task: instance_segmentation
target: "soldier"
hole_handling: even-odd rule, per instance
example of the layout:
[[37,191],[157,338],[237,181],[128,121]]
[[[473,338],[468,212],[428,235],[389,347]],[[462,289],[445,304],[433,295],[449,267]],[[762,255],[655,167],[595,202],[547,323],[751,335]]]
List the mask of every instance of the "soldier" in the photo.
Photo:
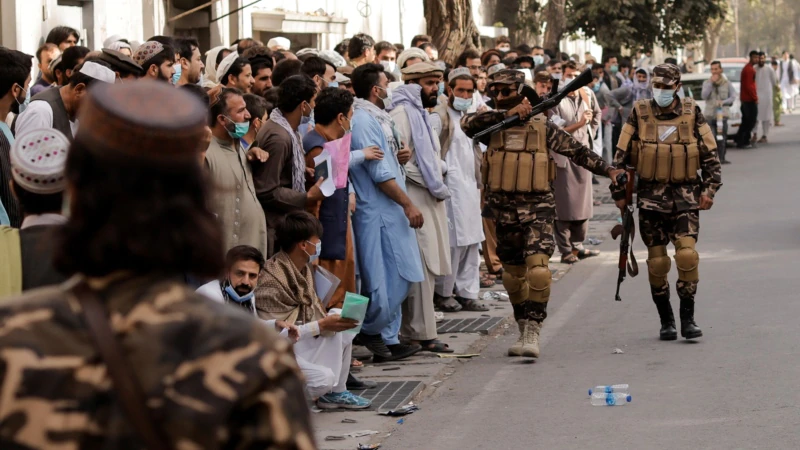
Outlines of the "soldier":
[[610,176],[613,180],[624,171],[611,168],[590,149],[584,146],[540,114],[531,118],[532,106],[524,94],[524,73],[514,70],[504,70],[495,74],[487,89],[497,105],[498,110],[465,115],[461,122],[463,130],[468,137],[513,115],[519,115],[523,120],[521,125],[495,133],[483,143],[488,145],[482,170],[483,182],[486,194],[486,205],[483,216],[495,219],[498,244],[497,252],[504,268],[503,281],[511,301],[520,333],[519,339],[508,351],[509,356],[539,357],[539,335],[550,295],[551,274],[548,264],[555,248],[554,235],[555,204],[552,184],[555,174],[555,166],[550,151],[555,152],[568,157],[577,164],[598,175]]
[[[677,332],[670,300],[670,290],[667,277],[671,267],[671,261],[667,255],[667,243],[672,242],[676,250],[674,258],[678,269],[678,281],[676,286],[680,302],[681,335],[688,340],[703,336],[694,319],[695,296],[699,279],[698,267],[699,256],[695,249],[699,231],[699,210],[707,210],[712,207],[716,193],[722,185],[720,164],[716,150],[715,136],[695,102],[690,98],[681,99],[675,94],[681,86],[679,68],[671,63],[654,67],[652,83],[653,99],[639,100],[621,131],[614,162],[617,167],[635,166],[639,179],[637,191],[640,235],[648,250],[648,270],[652,296],[661,320],[660,340],[677,340]],[[625,206],[625,186],[611,186],[612,196],[620,209]]]
[[226,448],[315,449],[299,371],[287,344],[249,313],[210,301],[183,284],[184,273],[213,278],[222,270],[221,230],[207,207],[209,186],[198,159],[207,121],[207,109],[187,92],[149,80],[125,84],[102,84],[90,90],[80,116],[81,126],[67,155],[65,174],[68,196],[68,221],[60,228],[55,254],[55,267],[74,277],[61,285],[39,289],[17,298],[4,299],[0,312],[0,448],[164,449],[169,448],[215,449]]

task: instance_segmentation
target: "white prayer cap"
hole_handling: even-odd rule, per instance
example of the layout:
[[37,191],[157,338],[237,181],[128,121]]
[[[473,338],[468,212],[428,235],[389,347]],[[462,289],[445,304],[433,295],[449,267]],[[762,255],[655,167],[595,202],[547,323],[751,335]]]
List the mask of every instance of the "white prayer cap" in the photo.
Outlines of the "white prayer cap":
[[36,129],[17,137],[15,142],[10,151],[10,159],[12,171],[12,178],[17,185],[27,191],[36,194],[52,194],[64,191],[66,186],[64,171],[70,142],[62,133],[55,129]]
[[403,69],[408,59],[417,58],[422,59],[422,61],[429,62],[430,58],[425,51],[415,47],[404,50],[397,59],[397,66],[399,69]]
[[235,61],[239,56],[237,52],[233,51],[221,61],[216,71],[218,82],[224,86],[227,84],[227,73],[230,69]]
[[319,53],[319,57],[334,65],[337,68],[342,67],[346,65],[346,61],[341,55],[336,52],[332,50],[324,50]]
[[464,67],[459,67],[461,68],[454,69],[449,73],[448,78],[448,82],[450,82],[457,77],[466,75],[467,76],[471,76],[470,70],[468,68]]
[[302,56],[306,54],[310,54],[315,56],[319,56],[319,52],[317,49],[311,48],[304,48],[297,52],[295,55],[299,57]]
[[116,34],[107,38],[103,43],[103,48],[112,48],[109,46],[114,43],[119,41],[123,39],[124,38],[120,35],[116,35]]
[[270,50],[274,51],[279,50],[284,50],[289,51],[291,44],[288,38],[282,37],[277,37],[269,40],[267,46]]
[[351,83],[351,79],[348,77],[342,74],[343,73],[336,72],[335,75],[335,81],[341,84],[341,83],[346,84]]
[[117,41],[112,43],[108,46],[103,48],[105,48],[119,52],[122,49],[126,48],[132,52],[133,52],[131,47],[129,44],[122,41]]
[[112,84],[114,84],[116,76],[114,72],[107,67],[101,65],[91,61],[84,62],[80,72],[97,80]]

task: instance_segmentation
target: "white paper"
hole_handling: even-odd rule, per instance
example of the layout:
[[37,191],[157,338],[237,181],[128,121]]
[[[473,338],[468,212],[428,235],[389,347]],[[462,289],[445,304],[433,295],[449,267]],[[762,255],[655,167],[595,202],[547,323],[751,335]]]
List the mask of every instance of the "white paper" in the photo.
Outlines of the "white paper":
[[336,276],[321,266],[317,266],[314,274],[315,290],[323,305],[327,307],[327,306],[335,292],[341,282]]
[[325,197],[329,197],[335,192],[335,185],[331,161],[331,157],[327,150],[323,150],[318,156],[314,158],[315,171],[320,171],[320,166],[324,165],[323,172],[327,174],[323,182],[320,187],[321,191]]

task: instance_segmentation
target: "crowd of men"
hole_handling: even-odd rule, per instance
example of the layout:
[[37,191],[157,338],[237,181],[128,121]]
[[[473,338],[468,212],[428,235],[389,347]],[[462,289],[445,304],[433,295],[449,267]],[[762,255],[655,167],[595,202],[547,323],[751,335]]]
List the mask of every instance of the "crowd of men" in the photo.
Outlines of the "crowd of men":
[[[112,35],[98,51],[79,46],[80,34],[72,28],[57,27],[37,52],[38,70],[32,79],[33,56],[0,46],[0,119],[0,191],[0,249],[11,262],[0,278],[0,297],[59,283],[77,272],[105,297],[124,296],[116,332],[139,321],[151,327],[187,318],[198,321],[204,353],[161,387],[154,379],[142,380],[145,389],[163,389],[170,401],[162,408],[181,407],[198,414],[253,394],[252,408],[282,405],[296,386],[284,375],[299,366],[308,396],[321,408],[362,409],[371,402],[349,391],[375,386],[352,375],[354,345],[365,347],[375,363],[406,359],[421,351],[448,353],[454,351],[437,339],[437,323],[448,313],[489,310],[478,296],[480,288],[526,276],[504,274],[502,256],[516,250],[497,240],[497,228],[507,237],[510,229],[482,210],[506,206],[487,203],[482,167],[487,146],[472,141],[480,113],[527,114],[531,107],[514,93],[525,85],[543,98],[590,67],[593,78],[589,86],[572,92],[548,114],[548,127],[556,126],[572,136],[568,142],[549,127],[547,140],[562,146],[554,160],[555,242],[563,263],[573,264],[599,253],[583,247],[593,212],[592,174],[611,174],[615,147],[638,102],[663,90],[670,105],[680,74],[657,74],[663,89],[653,89],[651,56],[643,52],[634,59],[557,54],[499,37],[493,50],[464,50],[453,66],[442,61],[429,36],[415,36],[408,49],[358,33],[330,50],[294,49],[290,40],[278,36],[265,44],[250,38],[204,51],[193,38],[154,36],[140,44]],[[0,312],[4,316],[23,315],[19,340],[36,338],[26,320],[41,323],[68,312],[48,303],[57,293],[39,294],[43,313],[20,307]],[[240,311],[280,333],[282,345],[248,347],[248,336],[262,338]],[[348,292],[370,299],[362,322],[341,315]],[[181,284],[163,282],[141,288],[121,274],[153,275],[181,276]],[[219,378],[205,386],[209,398],[191,402],[183,397],[200,382],[191,376],[194,371]],[[287,392],[262,394],[247,370],[282,381]],[[714,71],[709,97],[727,106],[735,94]],[[276,435],[302,449],[312,445],[303,423]],[[547,311],[529,310],[536,345],[515,353],[538,356],[538,333]],[[182,324],[152,333],[175,340],[190,338]],[[230,326],[230,343],[203,341],[203,335]],[[133,292],[142,294],[150,310],[130,309]],[[265,430],[236,430],[245,439],[266,439]],[[336,282],[330,292],[318,292],[320,275]],[[159,364],[153,355],[138,355],[133,364]],[[187,307],[205,301],[203,312],[194,317]],[[318,160],[329,157],[331,172],[320,171]],[[274,346],[277,356],[253,361]],[[59,345],[47,344],[43,354],[60,352]],[[179,365],[182,355],[163,356]],[[89,360],[77,360],[74,367],[87,367]],[[283,358],[290,344],[295,358]],[[226,319],[210,324],[215,314]],[[481,273],[481,252],[487,269]]]

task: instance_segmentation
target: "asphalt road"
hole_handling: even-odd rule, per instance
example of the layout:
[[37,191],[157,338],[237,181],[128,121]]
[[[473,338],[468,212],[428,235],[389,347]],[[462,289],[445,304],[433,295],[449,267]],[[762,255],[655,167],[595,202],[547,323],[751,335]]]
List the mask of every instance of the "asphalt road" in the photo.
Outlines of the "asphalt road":
[[[613,299],[617,271],[615,242],[608,238],[601,246],[604,255],[576,266],[554,287],[543,333],[542,355],[534,364],[503,356],[516,337],[513,333],[496,339],[480,357],[469,362],[420,405],[422,410],[408,417],[383,444],[386,449],[642,449],[735,449],[800,449],[800,338],[800,145],[800,116],[784,117],[785,127],[773,128],[770,144],[751,150],[729,150],[730,165],[723,166],[723,186],[711,211],[701,213],[699,251],[701,260],[696,319],[705,336],[694,343],[682,340],[661,343],[658,339],[659,320],[647,284],[644,245],[637,239],[635,247],[642,275],[623,284],[621,304]],[[630,383],[633,401],[623,407],[591,407],[586,390],[596,384]],[[671,276],[673,308],[678,316],[674,261]],[[613,354],[615,347],[625,353]]]

